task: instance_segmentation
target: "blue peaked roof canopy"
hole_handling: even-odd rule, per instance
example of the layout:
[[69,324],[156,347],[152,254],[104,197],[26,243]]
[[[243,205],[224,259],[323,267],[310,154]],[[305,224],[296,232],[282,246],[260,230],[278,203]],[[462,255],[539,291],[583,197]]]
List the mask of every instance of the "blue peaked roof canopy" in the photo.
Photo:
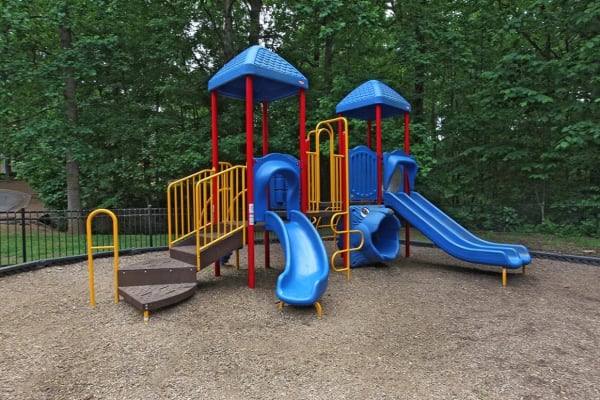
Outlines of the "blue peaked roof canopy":
[[293,66],[277,54],[261,46],[254,45],[241,52],[221,68],[208,82],[208,91],[216,90],[221,95],[244,100],[246,96],[246,75],[253,75],[253,97],[255,102],[265,101],[270,102],[298,94],[300,88],[308,89],[308,79]]
[[348,94],[336,107],[336,113],[340,113],[346,116],[366,120],[375,120],[375,113],[376,105],[381,105],[382,113],[382,118],[390,117],[411,112],[411,105],[399,94],[388,86],[381,82],[376,80],[369,80],[358,87]]

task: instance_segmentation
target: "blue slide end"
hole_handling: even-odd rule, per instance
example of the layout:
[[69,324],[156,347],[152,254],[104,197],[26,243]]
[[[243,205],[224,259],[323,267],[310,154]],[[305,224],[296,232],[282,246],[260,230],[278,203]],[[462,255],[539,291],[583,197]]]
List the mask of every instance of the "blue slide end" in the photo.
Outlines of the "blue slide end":
[[531,259],[528,252],[524,246],[499,244],[484,241],[473,235],[432,204],[415,192],[410,192],[412,194],[384,192],[383,198],[385,205],[393,209],[438,246],[454,257],[470,262],[512,268],[519,268],[528,263]]
[[286,261],[284,270],[279,276],[277,281],[276,294],[280,301],[291,305],[302,306],[309,306],[317,302],[327,289],[329,272],[329,264],[326,250],[320,236],[315,228],[306,216],[297,210],[292,210],[288,213],[289,221],[284,221],[279,215],[272,211],[265,211],[265,229],[274,232],[279,238]]

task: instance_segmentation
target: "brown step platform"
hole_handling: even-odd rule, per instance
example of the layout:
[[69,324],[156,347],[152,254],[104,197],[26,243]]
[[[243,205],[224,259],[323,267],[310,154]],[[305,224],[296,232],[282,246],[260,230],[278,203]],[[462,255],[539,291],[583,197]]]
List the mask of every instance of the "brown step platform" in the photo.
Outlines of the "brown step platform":
[[123,298],[126,301],[142,311],[151,311],[171,305],[182,301],[192,296],[196,290],[196,282],[192,283],[167,284],[163,285],[149,285],[135,286],[119,287],[119,293]]
[[169,258],[157,258],[157,259],[120,267],[118,274],[118,294],[126,301],[142,311],[151,311],[177,303],[190,297],[195,293],[197,284],[196,279],[196,268],[188,264]]
[[175,283],[196,283],[196,268],[188,264],[169,258],[158,258],[160,259],[142,262],[126,266],[121,266],[118,273],[119,287],[126,286],[132,286]]

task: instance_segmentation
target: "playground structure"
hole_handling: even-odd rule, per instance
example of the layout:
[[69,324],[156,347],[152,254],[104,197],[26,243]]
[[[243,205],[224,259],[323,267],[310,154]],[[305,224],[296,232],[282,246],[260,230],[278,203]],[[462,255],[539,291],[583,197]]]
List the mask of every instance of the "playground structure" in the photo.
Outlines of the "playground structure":
[[[320,299],[327,289],[329,270],[344,272],[349,280],[351,268],[396,259],[400,251],[400,218],[406,221],[405,245],[406,257],[410,256],[410,223],[449,254],[467,261],[502,267],[502,284],[506,285],[506,269],[523,268],[531,260],[524,246],[489,243],[474,236],[415,191],[414,185],[418,168],[415,161],[409,154],[409,122],[410,104],[395,91],[379,81],[368,81],[350,93],[335,107],[339,117],[321,122],[313,130],[306,132],[306,95],[308,80],[292,65],[264,47],[252,46],[229,61],[208,83],[211,100],[212,167],[171,183],[167,189],[167,198],[170,259],[157,260],[156,265],[137,265],[121,271],[115,263],[115,286],[124,299],[143,311],[146,322],[150,311],[182,300],[194,294],[195,272],[214,264],[215,277],[220,275],[220,260],[235,251],[235,266],[239,267],[239,248],[247,247],[248,288],[255,288],[255,256],[256,234],[262,232],[266,268],[270,267],[270,232],[278,237],[285,259],[284,269],[277,279],[276,292],[281,309],[286,304],[297,306],[314,306],[318,315],[323,314]],[[246,164],[235,166],[219,160],[218,95],[245,101]],[[270,102],[296,95],[299,101],[299,156],[269,152],[268,106]],[[382,145],[381,118],[404,116],[404,149],[383,153]],[[348,123],[346,117],[368,120],[367,145],[348,150]],[[256,157],[254,141],[255,104],[262,105],[262,157]],[[320,233],[325,226],[332,234],[338,249],[328,256]],[[329,176],[328,190],[322,191],[321,176]],[[375,121],[375,150],[372,149],[372,121]]]

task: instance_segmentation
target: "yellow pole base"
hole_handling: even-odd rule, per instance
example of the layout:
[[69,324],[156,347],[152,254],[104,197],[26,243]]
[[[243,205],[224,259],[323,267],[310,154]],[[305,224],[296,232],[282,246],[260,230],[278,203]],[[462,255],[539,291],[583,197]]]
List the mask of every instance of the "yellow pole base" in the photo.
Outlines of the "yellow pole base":
[[[322,307],[322,305],[318,301],[313,304],[313,305],[316,311],[318,317],[321,317],[323,312]],[[279,311],[283,310],[284,306],[284,302],[283,301],[279,301],[278,306]]]
[[506,287],[507,281],[507,268],[502,268],[502,286],[505,287]]
[[149,312],[148,310],[144,310],[143,313],[143,320],[146,325],[149,321]]
[[320,303],[318,301],[314,303],[314,306],[316,310],[317,316],[320,317],[322,316],[322,307]]

